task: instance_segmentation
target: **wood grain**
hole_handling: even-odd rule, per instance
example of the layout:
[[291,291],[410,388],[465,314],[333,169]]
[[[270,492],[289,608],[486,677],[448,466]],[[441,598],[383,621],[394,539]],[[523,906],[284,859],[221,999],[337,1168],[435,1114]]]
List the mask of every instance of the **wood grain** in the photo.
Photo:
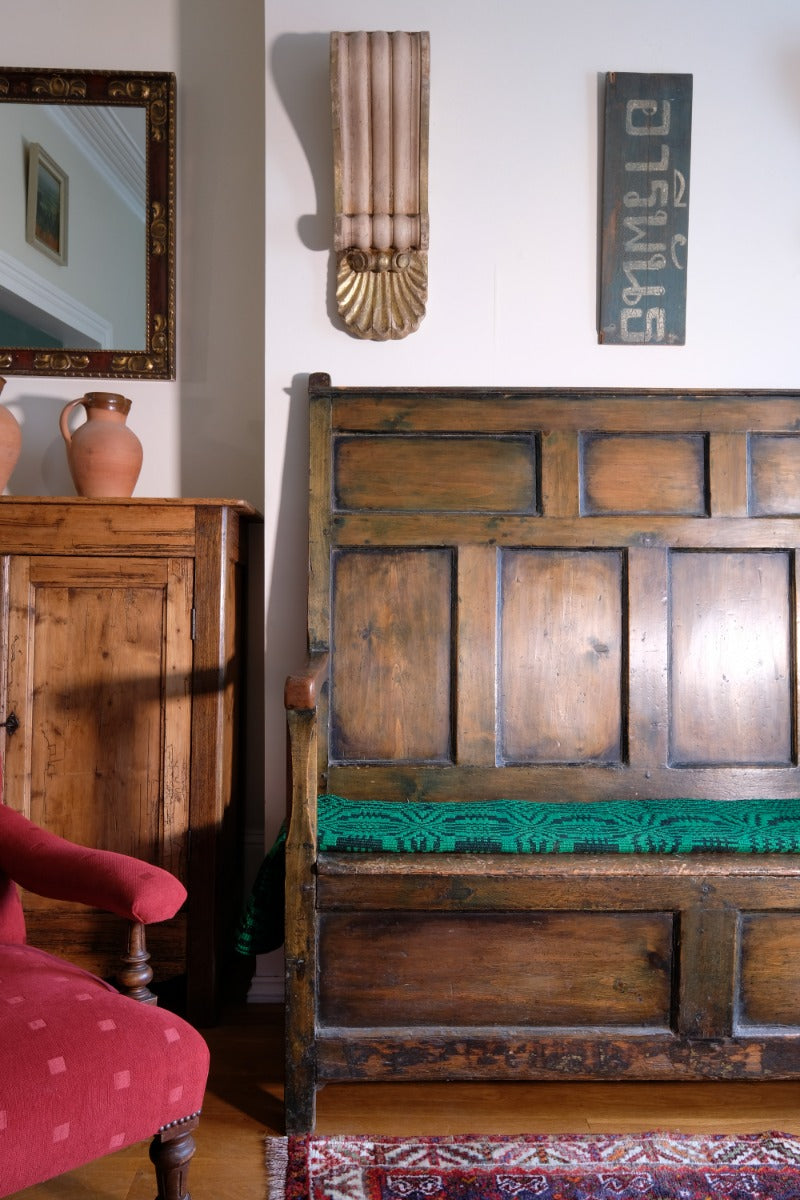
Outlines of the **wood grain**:
[[341,554],[336,563],[331,686],[332,720],[331,756],[344,760],[447,760],[451,755],[451,703],[452,681],[451,627],[453,568],[451,556],[445,551],[390,551]]
[[[669,914],[631,913],[623,917],[601,913],[451,914],[368,913],[328,915],[320,924],[320,1022],[324,1025],[391,1028],[426,1025],[491,1026],[668,1026],[670,1019],[672,922]],[[371,978],[368,989],[361,986],[366,958],[379,959],[382,970]]]
[[[2,731],[6,802],[52,831],[81,843],[131,854],[166,867],[189,886],[188,910],[151,937],[154,958],[161,957],[161,979],[188,975],[190,1011],[209,1020],[217,1002],[222,955],[228,955],[231,924],[237,913],[235,810],[237,806],[238,695],[247,545],[241,528],[257,514],[240,502],[29,500],[0,498],[0,545],[4,551],[3,694],[6,715],[14,710],[21,723],[13,737]],[[104,915],[33,896],[24,900],[38,944],[106,977],[114,974],[125,938],[115,943],[116,923]]]
[[[800,393],[588,389],[334,388],[327,376],[311,379],[310,660],[287,683],[292,754],[292,857],[287,884],[296,957],[289,981],[288,1123],[297,1131],[313,1124],[317,1089],[324,1082],[459,1079],[485,1090],[493,1080],[660,1079],[800,1079],[793,977],[800,903],[800,855],[514,855],[316,854],[312,824],[318,788],[356,799],[450,803],[507,798],[543,802],[692,797],[716,800],[799,797],[797,561],[800,532],[791,485]],[[535,504],[522,511],[518,475],[499,481],[492,466],[522,444],[536,448]],[[402,445],[402,470],[392,479],[392,452]]]
[[498,694],[501,698],[502,754],[506,761],[574,762],[581,761],[619,762],[621,755],[622,594],[621,561],[617,554],[582,551],[525,551],[507,551],[502,558],[501,673]]
[[634,433],[625,435],[587,434],[581,439],[582,469],[582,514],[589,515],[608,513],[649,513],[706,515],[706,438],[699,434],[663,435]]

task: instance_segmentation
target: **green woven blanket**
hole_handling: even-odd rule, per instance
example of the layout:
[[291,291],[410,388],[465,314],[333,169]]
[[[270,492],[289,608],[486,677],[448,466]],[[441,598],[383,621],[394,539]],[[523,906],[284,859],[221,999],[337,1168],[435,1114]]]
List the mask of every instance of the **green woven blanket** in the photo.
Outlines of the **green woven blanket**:
[[634,801],[568,802],[541,803],[512,800],[466,803],[411,803],[376,801],[350,801],[333,795],[319,798],[319,850],[324,851],[355,852],[482,853],[631,853],[676,854],[715,851],[746,853],[800,852],[800,799],[782,800],[709,801],[682,799]]
[[[686,854],[702,852],[767,853],[800,853],[800,799],[760,799],[721,801],[681,799],[579,803],[544,803],[509,800],[461,803],[411,803],[371,800],[358,802],[327,794],[318,799],[318,845],[321,852],[366,853],[371,852],[557,854]],[[283,936],[283,832],[262,865],[240,925],[236,948],[243,954],[262,953],[280,946]]]

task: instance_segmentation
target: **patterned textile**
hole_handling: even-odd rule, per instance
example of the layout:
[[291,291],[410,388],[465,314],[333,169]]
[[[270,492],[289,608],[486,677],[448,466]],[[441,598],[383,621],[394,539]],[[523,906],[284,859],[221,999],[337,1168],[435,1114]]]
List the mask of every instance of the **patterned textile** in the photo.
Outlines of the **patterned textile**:
[[[318,847],[321,852],[460,853],[619,853],[678,854],[704,852],[767,853],[800,853],[800,799],[760,799],[717,801],[683,799],[546,803],[512,800],[460,803],[389,802],[376,800],[352,801],[333,795],[322,795],[318,802]],[[283,829],[261,866],[241,918],[235,947],[243,955],[261,954],[278,948],[283,943],[285,834]]]
[[76,966],[27,945],[0,945],[0,1197],[67,1171],[116,1150],[151,1137],[161,1128],[197,1112],[202,1105],[209,1060],[206,1042],[190,1025],[170,1012],[132,1000]]
[[285,897],[284,890],[286,829],[283,827],[260,867],[241,916],[234,945],[236,952],[246,956],[263,954],[279,948],[284,940]]
[[174,1014],[123,996],[108,984],[72,964],[25,944],[24,919],[16,884],[48,897],[77,900],[147,923],[173,916],[187,895],[182,884],[168,872],[130,856],[79,846],[39,828],[25,817],[3,805],[0,798],[0,1196],[6,1196],[156,1134],[163,1127],[181,1122],[201,1108],[210,1057],[204,1038]]
[[628,853],[673,854],[726,851],[740,853],[800,853],[800,799],[716,801],[686,799],[543,803],[512,800],[462,803],[412,803],[377,801],[351,801],[328,794],[319,798],[319,851],[355,852],[482,853]]
[[800,1194],[800,1139],[784,1134],[707,1136],[654,1133],[635,1136],[580,1135],[507,1137],[489,1136],[387,1138],[306,1136],[267,1140],[268,1200],[642,1200],[647,1196],[663,1200],[796,1200]]

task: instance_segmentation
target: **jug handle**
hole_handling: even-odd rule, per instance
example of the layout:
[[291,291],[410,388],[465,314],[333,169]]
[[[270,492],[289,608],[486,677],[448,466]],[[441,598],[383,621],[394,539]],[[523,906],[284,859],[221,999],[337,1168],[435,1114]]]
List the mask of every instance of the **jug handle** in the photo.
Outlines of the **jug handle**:
[[68,418],[73,408],[82,402],[82,398],[78,398],[66,404],[60,415],[59,424],[61,434],[68,447],[71,445],[72,436],[68,424]]

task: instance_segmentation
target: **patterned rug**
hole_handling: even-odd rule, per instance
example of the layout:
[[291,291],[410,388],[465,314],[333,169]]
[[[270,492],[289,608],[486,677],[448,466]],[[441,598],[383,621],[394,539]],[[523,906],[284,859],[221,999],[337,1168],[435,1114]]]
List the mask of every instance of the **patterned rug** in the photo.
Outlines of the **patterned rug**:
[[800,1138],[780,1133],[694,1136],[669,1133],[650,1133],[641,1135],[471,1136],[380,1138],[361,1136],[324,1137],[315,1135],[267,1139],[268,1200],[646,1200],[798,1200],[800,1196]]

